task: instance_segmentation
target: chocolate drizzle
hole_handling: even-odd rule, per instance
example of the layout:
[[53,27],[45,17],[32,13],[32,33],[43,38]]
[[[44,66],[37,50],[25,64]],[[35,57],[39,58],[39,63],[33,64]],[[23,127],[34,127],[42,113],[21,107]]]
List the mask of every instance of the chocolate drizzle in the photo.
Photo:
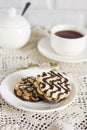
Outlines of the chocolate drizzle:
[[70,86],[68,79],[66,78],[61,74],[55,71],[51,71],[47,72],[43,72],[41,75],[37,75],[36,77],[31,77],[23,78],[17,83],[15,88],[14,91],[15,95],[21,99],[27,101],[36,102],[42,100],[46,101],[47,102],[53,103],[57,103],[64,99],[70,95],[71,88],[71,84]]
[[14,91],[15,95],[21,99],[26,101],[30,101],[34,102],[42,100],[41,99],[38,95],[36,91],[36,89],[33,83],[34,79],[33,77],[26,77],[28,78],[23,78],[18,82],[20,83],[17,83],[15,88]]
[[70,90],[71,86],[69,83],[68,79],[64,77],[64,76],[59,73],[52,71],[51,71],[47,73],[44,72],[41,77],[40,75],[38,79],[38,81],[39,79],[38,84],[39,82],[38,93],[42,91],[42,95],[43,95],[42,98],[44,99],[43,97],[47,97],[46,101],[47,100],[55,102],[58,101],[62,99],[62,97],[64,98],[68,96],[70,94]]

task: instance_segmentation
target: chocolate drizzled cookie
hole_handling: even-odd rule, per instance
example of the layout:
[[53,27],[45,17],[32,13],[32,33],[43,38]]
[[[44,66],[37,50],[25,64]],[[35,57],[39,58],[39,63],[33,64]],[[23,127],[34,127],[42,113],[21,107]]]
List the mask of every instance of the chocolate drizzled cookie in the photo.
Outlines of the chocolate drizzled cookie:
[[36,88],[38,95],[43,99],[48,102],[55,103],[57,103],[66,98],[70,95],[71,85],[69,83],[68,79],[66,78],[62,75],[61,74],[54,71],[49,71],[51,72],[43,72],[42,75],[38,75],[35,80],[34,84]]
[[17,97],[23,100],[27,101],[36,102],[41,100],[41,99],[38,95],[36,91],[36,89],[33,83],[34,79],[34,77],[28,77],[26,78],[22,78],[16,85],[14,89],[14,92]]

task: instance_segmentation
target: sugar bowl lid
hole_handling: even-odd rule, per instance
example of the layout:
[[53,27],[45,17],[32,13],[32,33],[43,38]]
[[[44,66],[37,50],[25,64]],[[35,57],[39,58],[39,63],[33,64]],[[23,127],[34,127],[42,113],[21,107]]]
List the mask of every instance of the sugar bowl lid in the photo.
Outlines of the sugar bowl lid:
[[17,28],[29,26],[29,24],[27,20],[22,16],[17,14],[16,11],[16,9],[15,8],[11,8],[8,10],[8,14],[5,16],[0,17],[0,27],[5,28],[3,27],[12,28]]

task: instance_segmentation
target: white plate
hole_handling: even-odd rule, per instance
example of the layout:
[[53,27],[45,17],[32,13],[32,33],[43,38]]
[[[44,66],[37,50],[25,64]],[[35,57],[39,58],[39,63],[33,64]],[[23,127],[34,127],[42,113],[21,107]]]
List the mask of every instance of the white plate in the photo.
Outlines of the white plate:
[[73,84],[72,80],[71,83],[73,87],[72,88],[71,95],[66,99],[57,104],[53,104],[44,102],[36,102],[34,103],[26,101],[23,101],[15,96],[14,93],[14,89],[15,85],[19,80],[20,79],[24,77],[31,76],[36,76],[37,74],[41,74],[43,71],[46,72],[50,70],[46,69],[48,70],[33,68],[29,68],[31,69],[22,70],[15,72],[7,76],[2,82],[0,87],[0,91],[1,95],[5,100],[5,101],[14,106],[18,108],[22,109],[26,111],[41,112],[48,112],[62,109],[66,107],[73,102],[76,97],[77,93],[77,89],[75,85],[76,84]]
[[42,38],[39,42],[37,46],[38,49],[41,54],[48,58],[56,61],[67,62],[71,62],[76,63],[80,62],[87,61],[87,46],[86,48],[81,54],[74,56],[66,56],[58,54],[52,49],[50,43],[50,39],[46,37],[44,38]]

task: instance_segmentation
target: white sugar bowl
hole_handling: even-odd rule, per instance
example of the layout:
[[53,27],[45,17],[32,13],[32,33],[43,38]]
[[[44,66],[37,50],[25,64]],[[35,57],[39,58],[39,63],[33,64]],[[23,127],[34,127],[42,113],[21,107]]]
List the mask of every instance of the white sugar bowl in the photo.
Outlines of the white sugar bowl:
[[23,16],[16,14],[16,9],[14,8],[12,8],[8,10],[8,14],[9,15],[0,17],[0,47],[5,48],[13,48],[13,49],[22,47],[23,46],[29,41],[31,33],[31,28],[28,22]]

